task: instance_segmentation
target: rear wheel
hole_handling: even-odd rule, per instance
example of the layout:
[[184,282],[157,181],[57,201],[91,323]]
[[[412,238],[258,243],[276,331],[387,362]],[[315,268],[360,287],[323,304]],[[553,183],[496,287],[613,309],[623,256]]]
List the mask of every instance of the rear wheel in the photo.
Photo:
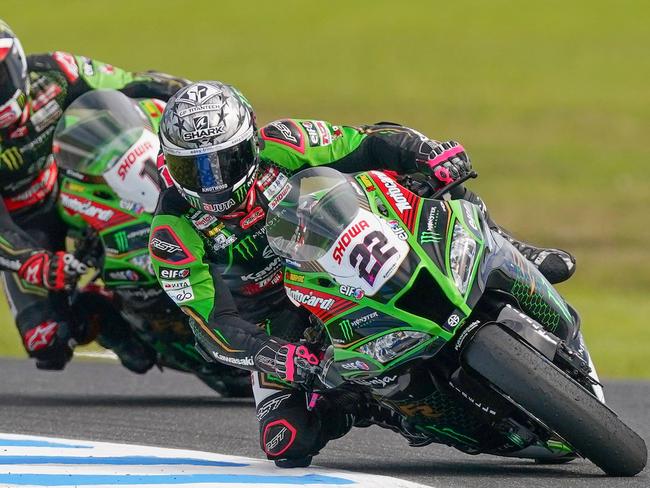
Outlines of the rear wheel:
[[466,365],[488,381],[500,391],[559,435],[575,448],[579,453],[593,462],[610,476],[632,476],[644,469],[647,461],[647,449],[644,441],[628,427],[608,408],[539,353],[516,339],[496,324],[491,324],[480,329],[462,353]]

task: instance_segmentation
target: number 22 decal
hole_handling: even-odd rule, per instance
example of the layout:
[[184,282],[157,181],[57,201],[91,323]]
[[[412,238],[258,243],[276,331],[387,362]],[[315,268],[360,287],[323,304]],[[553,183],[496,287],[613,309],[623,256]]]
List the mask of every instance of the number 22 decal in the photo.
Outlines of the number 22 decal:
[[[389,259],[399,251],[394,247],[390,247],[385,250],[381,250],[388,242],[386,236],[382,233],[378,231],[372,231],[364,238],[363,243],[357,244],[351,251],[349,257],[350,264],[359,271],[359,276],[372,286],[380,270]],[[368,269],[371,257],[376,261],[369,271]]]

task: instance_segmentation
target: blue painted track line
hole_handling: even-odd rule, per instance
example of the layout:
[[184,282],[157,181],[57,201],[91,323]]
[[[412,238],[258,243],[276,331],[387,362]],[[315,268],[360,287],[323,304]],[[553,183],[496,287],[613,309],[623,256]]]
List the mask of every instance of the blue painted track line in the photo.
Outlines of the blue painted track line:
[[72,456],[6,456],[0,455],[0,465],[34,465],[47,464],[70,465],[135,465],[139,466],[162,465],[182,465],[203,466],[226,467],[242,467],[249,466],[248,464],[222,461],[216,461],[204,459],[160,457],[150,456],[121,456],[117,457],[109,456],[88,457]]
[[36,440],[16,439],[12,439],[0,438],[0,447],[48,447],[71,448],[82,448],[91,449],[95,446],[91,446],[68,444],[64,443]]
[[147,475],[95,475],[73,474],[0,474],[0,484],[5,484],[39,486],[81,486],[104,485],[124,486],[128,485],[159,484],[164,486],[178,484],[187,484],[191,483],[200,484],[269,484],[312,485],[316,484],[329,485],[350,485],[356,483],[351,480],[331,476],[312,474],[297,476],[280,476],[236,474]]

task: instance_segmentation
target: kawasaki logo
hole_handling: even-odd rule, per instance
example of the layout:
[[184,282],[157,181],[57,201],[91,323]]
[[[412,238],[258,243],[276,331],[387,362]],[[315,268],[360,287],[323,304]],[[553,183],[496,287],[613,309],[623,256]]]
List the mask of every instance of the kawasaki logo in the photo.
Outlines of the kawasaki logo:
[[222,362],[243,366],[254,366],[254,363],[252,357],[238,358],[223,355],[216,351],[213,352],[215,358]]
[[244,281],[257,281],[262,279],[266,277],[271,273],[278,270],[281,266],[282,263],[281,258],[277,257],[262,270],[257,272],[242,276],[240,277]]

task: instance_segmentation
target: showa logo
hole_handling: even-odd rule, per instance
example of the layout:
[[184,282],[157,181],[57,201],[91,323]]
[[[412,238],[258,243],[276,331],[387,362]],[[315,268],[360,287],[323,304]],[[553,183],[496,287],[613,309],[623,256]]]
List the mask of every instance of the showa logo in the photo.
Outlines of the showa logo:
[[360,220],[358,223],[350,225],[337,242],[332,253],[332,258],[339,264],[341,264],[342,258],[345,251],[351,242],[353,238],[360,234],[362,230],[370,228],[370,226],[366,220]]

